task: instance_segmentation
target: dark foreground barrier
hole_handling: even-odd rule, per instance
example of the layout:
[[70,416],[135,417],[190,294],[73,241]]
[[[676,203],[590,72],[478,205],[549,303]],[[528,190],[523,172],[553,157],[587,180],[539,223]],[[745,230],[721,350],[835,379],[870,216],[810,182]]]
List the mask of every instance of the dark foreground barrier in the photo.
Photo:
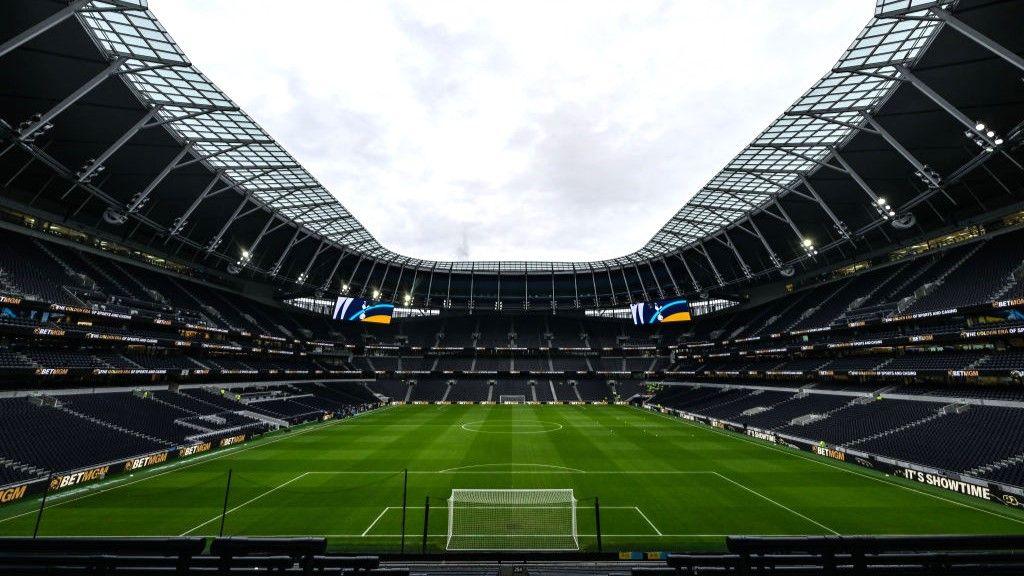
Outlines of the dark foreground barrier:
[[379,558],[372,556],[343,556],[327,554],[325,538],[215,538],[208,542],[206,538],[0,538],[0,574],[106,575],[159,574],[276,574],[408,576],[408,570],[380,569]]
[[638,568],[632,572],[638,575],[672,574],[799,575],[964,575],[1024,574],[1024,535],[997,536],[869,536],[755,537],[740,536],[727,538],[728,554],[709,555],[691,554],[670,554],[666,560],[667,568]]

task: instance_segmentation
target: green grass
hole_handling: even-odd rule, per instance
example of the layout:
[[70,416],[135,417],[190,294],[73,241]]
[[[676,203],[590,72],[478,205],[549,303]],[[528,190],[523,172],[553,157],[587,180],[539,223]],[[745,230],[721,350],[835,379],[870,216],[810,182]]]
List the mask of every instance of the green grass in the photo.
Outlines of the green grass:
[[[1024,532],[1024,513],[742,436],[623,406],[413,406],[396,406],[347,420],[314,424],[238,446],[51,497],[41,523],[42,535],[214,535],[218,532],[227,470],[234,470],[225,533],[232,535],[327,535],[336,551],[396,551],[401,530],[402,470],[409,469],[407,549],[418,549],[422,532],[424,499],[431,498],[429,541],[433,549],[443,548],[447,517],[445,501],[452,488],[572,488],[580,501],[579,526],[581,548],[594,549],[594,497],[600,497],[603,540],[605,550],[719,550],[728,534],[1000,534]],[[0,508],[0,535],[31,535],[38,501]]]

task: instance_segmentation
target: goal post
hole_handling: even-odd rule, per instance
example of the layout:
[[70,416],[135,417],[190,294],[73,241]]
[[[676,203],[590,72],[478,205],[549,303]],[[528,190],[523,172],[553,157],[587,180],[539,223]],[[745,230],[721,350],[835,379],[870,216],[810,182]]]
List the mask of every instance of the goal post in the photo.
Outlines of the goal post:
[[499,395],[499,404],[526,404],[526,395]]
[[579,550],[577,527],[577,503],[572,489],[453,489],[448,502],[448,520],[446,549],[453,551],[568,551]]

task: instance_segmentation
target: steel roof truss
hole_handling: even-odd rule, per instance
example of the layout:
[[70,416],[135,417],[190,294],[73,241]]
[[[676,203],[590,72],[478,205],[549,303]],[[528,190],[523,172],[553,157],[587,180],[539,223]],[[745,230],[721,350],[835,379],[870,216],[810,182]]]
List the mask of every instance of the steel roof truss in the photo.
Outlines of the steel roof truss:
[[957,18],[946,10],[938,6],[933,6],[928,10],[948,25],[962,34],[1011,64],[1024,72],[1024,58],[1011,51]]
[[18,132],[18,137],[23,141],[40,130],[44,125],[48,124],[58,115],[71,106],[110,77],[124,61],[124,59],[117,59],[111,63],[72,93],[56,104],[47,112],[40,114],[40,118]]
[[144,127],[147,122],[160,110],[160,107],[155,107],[150,109],[131,127],[124,133],[110,146],[88,165],[79,175],[77,179],[79,183],[89,178],[97,168],[101,166]]
[[55,13],[20,33],[0,46],[0,58],[45,32],[72,16],[81,8],[87,4],[92,0],[74,0],[72,3]]

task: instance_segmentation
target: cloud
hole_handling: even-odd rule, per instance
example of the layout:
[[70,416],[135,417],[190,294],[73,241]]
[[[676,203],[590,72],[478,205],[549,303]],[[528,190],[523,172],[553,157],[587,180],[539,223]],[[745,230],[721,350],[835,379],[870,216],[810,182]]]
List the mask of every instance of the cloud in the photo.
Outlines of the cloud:
[[445,260],[589,260],[611,258],[639,249],[709,178],[831,66],[872,14],[871,0],[736,0],[653,2],[338,2],[327,0],[151,0],[151,7],[196,65],[258,121],[339,198],[384,246],[409,256]]

